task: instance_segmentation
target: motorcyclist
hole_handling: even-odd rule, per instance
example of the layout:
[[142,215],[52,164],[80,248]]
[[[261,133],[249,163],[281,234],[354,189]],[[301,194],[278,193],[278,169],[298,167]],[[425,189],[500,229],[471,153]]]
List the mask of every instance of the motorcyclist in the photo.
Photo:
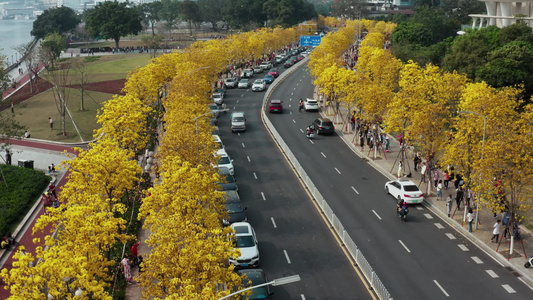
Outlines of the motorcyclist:
[[407,204],[404,200],[400,200],[397,205],[399,215],[403,215],[408,213],[408,208]]

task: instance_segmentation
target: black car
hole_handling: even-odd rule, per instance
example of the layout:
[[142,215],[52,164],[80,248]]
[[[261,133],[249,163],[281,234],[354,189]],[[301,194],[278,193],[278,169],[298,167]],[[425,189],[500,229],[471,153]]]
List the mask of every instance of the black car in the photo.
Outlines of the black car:
[[229,169],[226,167],[218,167],[218,172],[221,177],[221,181],[219,182],[218,183],[221,191],[227,191],[231,190],[238,191],[238,188],[236,182],[234,178],[230,173]]
[[225,190],[224,200],[225,206],[228,213],[227,217],[223,219],[223,225],[229,225],[236,222],[240,222],[247,221],[246,211],[248,207],[243,207],[239,196],[237,191],[233,190]]
[[285,62],[284,65],[285,68],[289,68],[294,65],[295,61],[293,58],[291,58]]
[[[246,274],[246,278],[243,278],[242,283],[242,289],[250,287],[255,286],[269,282],[266,275],[262,269],[245,269],[237,271],[241,277]],[[248,296],[246,296],[246,299],[254,300],[255,299],[270,299],[270,295],[273,293],[270,290],[269,285],[266,286],[255,288],[251,290],[252,293]]]
[[314,121],[313,123],[314,131],[315,129],[318,135],[323,134],[329,134],[333,135],[335,132],[335,128],[332,121],[330,119],[326,118],[319,118],[315,120]]

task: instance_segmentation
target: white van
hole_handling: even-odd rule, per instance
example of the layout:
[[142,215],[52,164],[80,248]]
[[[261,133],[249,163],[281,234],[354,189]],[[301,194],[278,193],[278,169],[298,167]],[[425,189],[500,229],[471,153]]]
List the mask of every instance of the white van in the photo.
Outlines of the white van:
[[246,120],[245,113],[243,112],[235,112],[230,115],[231,124],[231,128],[232,132],[241,131],[245,132],[246,128]]

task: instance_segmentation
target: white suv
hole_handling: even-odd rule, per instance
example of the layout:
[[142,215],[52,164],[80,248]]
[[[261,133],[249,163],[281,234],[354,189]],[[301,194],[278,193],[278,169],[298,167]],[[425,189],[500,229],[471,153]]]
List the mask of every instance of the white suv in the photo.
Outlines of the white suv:
[[304,102],[304,107],[305,111],[315,110],[319,110],[318,101],[313,99],[307,98]]
[[230,115],[231,124],[231,128],[232,132],[241,131],[246,131],[246,117],[244,112],[235,112]]
[[264,70],[269,70],[273,67],[272,63],[268,62],[264,62],[259,66]]
[[255,232],[249,223],[245,222],[238,222],[231,224],[231,226],[235,233],[235,246],[239,251],[241,255],[237,258],[230,258],[229,262],[237,267],[257,267],[259,264],[259,256],[258,243]]

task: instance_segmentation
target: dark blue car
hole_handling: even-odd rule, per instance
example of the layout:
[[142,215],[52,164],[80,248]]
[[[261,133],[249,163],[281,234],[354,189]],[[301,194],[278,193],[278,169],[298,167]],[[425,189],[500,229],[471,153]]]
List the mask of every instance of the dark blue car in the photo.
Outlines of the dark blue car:
[[264,79],[265,83],[270,84],[274,81],[274,76],[269,74],[268,74],[264,76]]

